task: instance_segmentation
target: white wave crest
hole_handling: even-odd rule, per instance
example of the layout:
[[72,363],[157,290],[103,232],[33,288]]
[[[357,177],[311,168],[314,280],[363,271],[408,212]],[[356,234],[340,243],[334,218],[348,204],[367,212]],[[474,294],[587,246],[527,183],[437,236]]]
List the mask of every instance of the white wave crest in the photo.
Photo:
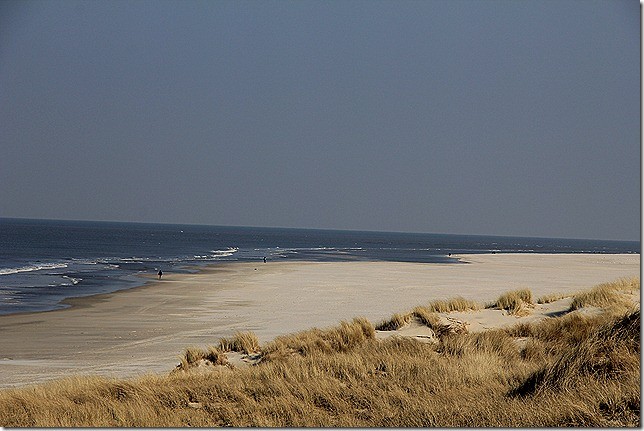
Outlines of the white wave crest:
[[71,281],[72,285],[75,285],[79,283],[79,282],[83,280],[80,278],[76,278],[64,275],[63,278],[65,278]]
[[43,270],[57,269],[61,268],[65,268],[69,265],[62,263],[54,263],[50,264],[38,264],[26,266],[15,268],[4,268],[0,269],[0,275],[7,275],[25,272],[29,272]]
[[215,258],[222,257],[227,257],[232,255],[238,251],[239,249],[235,247],[229,247],[228,249],[224,250],[212,250],[209,252],[213,254],[209,257]]

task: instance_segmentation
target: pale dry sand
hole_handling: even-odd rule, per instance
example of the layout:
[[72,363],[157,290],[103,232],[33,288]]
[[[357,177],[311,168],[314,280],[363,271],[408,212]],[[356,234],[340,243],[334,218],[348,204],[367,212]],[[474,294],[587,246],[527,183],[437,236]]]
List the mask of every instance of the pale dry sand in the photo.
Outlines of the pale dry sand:
[[621,277],[639,276],[640,270],[640,255],[558,254],[488,254],[458,256],[465,264],[426,264],[391,262],[345,262],[323,263],[299,262],[239,263],[218,265],[197,274],[166,274],[161,282],[152,282],[142,287],[110,294],[71,300],[72,308],[50,312],[0,316],[0,387],[23,385],[74,374],[96,374],[119,377],[172,371],[185,347],[216,345],[220,337],[228,337],[237,331],[253,331],[263,343],[278,335],[311,328],[332,326],[343,320],[363,315],[376,324],[396,312],[404,312],[433,300],[459,296],[483,302],[495,300],[501,293],[518,288],[530,288],[535,297],[550,293],[570,293]]

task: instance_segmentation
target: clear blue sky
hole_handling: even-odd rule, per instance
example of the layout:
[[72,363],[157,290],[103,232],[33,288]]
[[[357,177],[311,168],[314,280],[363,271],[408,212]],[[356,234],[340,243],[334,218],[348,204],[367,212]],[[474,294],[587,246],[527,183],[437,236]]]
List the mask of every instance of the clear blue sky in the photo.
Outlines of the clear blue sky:
[[78,219],[425,232],[640,240],[640,4],[633,0],[236,1],[28,1],[0,1],[0,217]]

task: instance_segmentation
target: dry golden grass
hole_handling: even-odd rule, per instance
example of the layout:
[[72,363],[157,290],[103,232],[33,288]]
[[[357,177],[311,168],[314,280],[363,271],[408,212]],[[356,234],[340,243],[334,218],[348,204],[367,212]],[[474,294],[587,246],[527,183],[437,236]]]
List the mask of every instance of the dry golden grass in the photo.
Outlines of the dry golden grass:
[[574,296],[570,308],[570,312],[581,308],[590,306],[604,308],[617,307],[622,311],[629,306],[631,301],[624,297],[624,293],[632,294],[640,289],[640,285],[639,278],[621,278],[616,281],[608,283],[604,283],[596,286],[588,291],[578,293]]
[[437,313],[433,312],[429,307],[423,306],[417,306],[412,312],[413,316],[414,316],[423,324],[433,329],[437,329],[441,327],[441,320]]
[[489,309],[494,307],[507,310],[510,315],[523,316],[530,314],[530,308],[533,306],[532,293],[529,289],[522,289],[505,293],[499,297],[495,303],[489,305]]
[[413,318],[417,318],[423,324],[431,328],[439,335],[446,330],[446,326],[440,323],[440,319],[436,313],[448,313],[456,311],[474,311],[482,308],[481,304],[461,297],[456,297],[448,300],[436,300],[425,306],[418,306],[411,312],[404,314],[395,313],[389,320],[384,321],[377,325],[375,329],[382,331],[394,331],[399,329],[410,323]]
[[622,277],[612,282],[604,283],[611,286],[615,289],[623,292],[632,294],[639,293],[640,287],[640,281],[639,277]]
[[434,334],[438,337],[442,337],[450,333],[459,332],[467,332],[466,326],[460,326],[444,323],[439,315],[430,308],[425,306],[417,306],[412,312],[412,314],[417,320],[419,322],[433,330]]
[[226,353],[228,351],[239,352],[247,354],[258,352],[260,348],[260,344],[258,339],[254,333],[250,332],[236,332],[232,339],[224,338],[220,339],[219,348]]
[[[422,343],[410,338],[392,337],[381,341],[374,338],[374,327],[365,319],[356,319],[325,330],[316,329],[278,338],[261,349],[264,359],[255,366],[224,371],[219,369],[206,373],[174,373],[170,375],[151,375],[129,380],[116,380],[94,377],[76,377],[27,388],[0,391],[0,427],[212,427],[216,426],[311,427],[633,427],[640,427],[640,309],[619,315],[609,312],[591,316],[576,312],[539,322],[472,334],[444,334],[437,344]],[[185,361],[200,361],[204,353],[197,349],[187,349]],[[436,322],[431,312],[426,317],[429,323]],[[429,312],[424,308],[416,316]]]
[[481,304],[480,304],[475,301],[465,299],[461,297],[457,297],[447,300],[440,300],[432,301],[427,308],[431,311],[441,313],[448,313],[456,311],[461,311],[478,310],[482,308]]
[[396,313],[388,320],[382,322],[375,327],[376,330],[385,331],[392,331],[397,330],[408,324],[411,320],[413,316],[412,313],[402,314]]
[[230,365],[225,352],[238,352],[246,354],[258,353],[260,349],[260,344],[258,339],[254,333],[250,332],[237,332],[231,339],[221,338],[218,347],[210,346],[204,350],[197,347],[190,347],[185,350],[184,354],[181,358],[177,370],[184,371],[199,365],[205,362],[208,365]]
[[339,326],[323,330],[316,328],[290,335],[281,336],[268,343],[262,350],[263,360],[272,360],[296,354],[303,356],[308,356],[321,353],[326,354],[334,352],[343,352],[351,349],[369,339],[375,339],[375,331],[373,326],[366,318],[354,318],[352,322],[341,322]]
[[187,370],[195,366],[199,365],[201,361],[207,361],[207,363],[214,365],[228,365],[229,363],[224,351],[219,347],[214,347],[210,346],[205,350],[195,347],[190,347],[186,349],[183,356],[180,360],[180,364],[176,368],[180,370]]
[[573,295],[566,295],[558,293],[552,293],[554,294],[549,294],[542,296],[537,299],[537,303],[540,304],[545,304],[554,302],[565,298]]
[[615,375],[639,374],[640,365],[639,361],[640,345],[640,312],[638,310],[613,320],[607,324],[600,325],[598,330],[587,332],[585,336],[581,337],[579,342],[566,349],[552,361],[548,362],[533,373],[520,385],[512,393],[522,395],[551,390],[561,391],[574,389],[580,381],[584,381],[586,377],[590,375],[599,382],[610,382]]

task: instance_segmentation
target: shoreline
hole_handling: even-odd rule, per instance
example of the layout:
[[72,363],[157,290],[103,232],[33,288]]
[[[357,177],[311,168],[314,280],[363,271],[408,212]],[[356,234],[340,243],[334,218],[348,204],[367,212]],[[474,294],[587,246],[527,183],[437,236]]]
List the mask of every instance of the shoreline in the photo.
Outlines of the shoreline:
[[[468,264],[472,262],[464,260],[468,256],[504,255],[508,256],[521,255],[571,256],[575,255],[586,256],[640,256],[640,253],[559,253],[513,252],[493,252],[489,253],[474,253],[452,254],[446,257],[454,262],[415,262],[380,260],[340,261],[317,261],[290,259],[286,261],[278,261],[268,262],[269,265],[282,264],[304,264],[309,263],[330,264],[357,263],[395,263],[425,265],[437,265]],[[142,273],[133,276],[142,280],[142,284],[119,289],[109,292],[95,293],[79,296],[72,296],[61,300],[57,303],[69,306],[64,308],[46,309],[34,311],[19,311],[14,313],[0,314],[0,319],[9,316],[16,316],[37,315],[45,313],[60,312],[74,308],[90,306],[93,301],[99,302],[104,301],[115,295],[148,287],[159,282],[154,273]],[[166,277],[170,274],[176,276],[205,274],[231,266],[242,265],[263,265],[263,262],[233,261],[219,261],[200,265],[190,264],[178,267],[181,271],[173,271],[165,270],[163,276]]]
[[196,273],[165,273],[161,281],[152,278],[140,286],[108,293],[66,299],[67,309],[0,315],[0,388],[26,385],[73,374],[95,374],[118,377],[172,371],[186,347],[212,345],[238,331],[254,331],[262,343],[281,335],[315,327],[327,327],[362,315],[374,323],[432,300],[459,296],[478,301],[493,301],[499,294],[518,288],[531,288],[535,297],[549,293],[570,293],[625,276],[640,276],[640,254],[579,254],[496,253],[486,254],[452,255],[470,265],[354,261],[346,262],[234,262],[204,266]]

